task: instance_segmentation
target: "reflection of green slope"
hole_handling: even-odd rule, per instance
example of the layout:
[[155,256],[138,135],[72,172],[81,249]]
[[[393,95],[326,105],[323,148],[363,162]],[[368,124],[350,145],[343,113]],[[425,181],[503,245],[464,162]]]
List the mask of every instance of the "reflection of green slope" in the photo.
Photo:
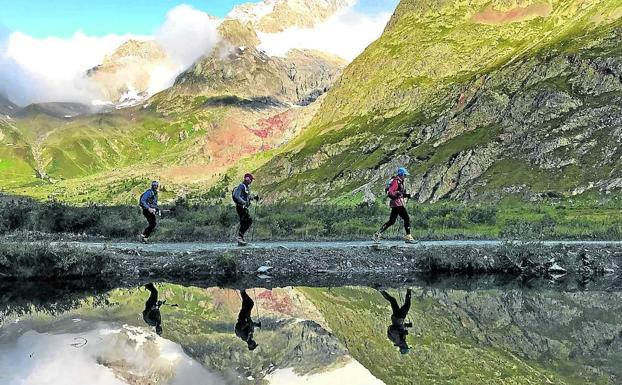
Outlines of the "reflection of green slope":
[[[613,384],[600,370],[579,365],[569,358],[568,350],[575,334],[581,332],[581,327],[588,327],[593,320],[577,319],[569,330],[554,327],[557,303],[556,295],[538,296],[532,300],[527,296],[525,303],[536,308],[523,309],[523,298],[508,298],[501,293],[470,293],[454,292],[430,294],[420,293],[413,298],[411,316],[415,325],[409,338],[412,353],[402,357],[385,336],[390,314],[388,303],[376,292],[370,289],[341,288],[328,291],[320,289],[302,289],[324,315],[329,325],[355,358],[370,370],[377,377],[389,384],[536,384],[544,383],[563,384]],[[523,324],[515,324],[502,317],[507,314],[515,314],[525,311],[524,318],[535,317],[530,323],[531,330],[525,330]],[[564,296],[569,310],[580,312],[585,304],[572,300],[572,296]],[[560,342],[545,337],[544,326],[557,331]],[[526,346],[531,346],[530,354],[523,350]],[[555,352],[555,346],[567,352]],[[451,301],[463,304],[461,309]],[[596,366],[605,364],[595,362]]]
[[[270,371],[275,369],[294,368],[294,372],[300,375],[324,372],[343,365],[350,361],[344,348],[335,337],[313,320],[298,321],[296,317],[287,316],[277,311],[260,309],[263,328],[256,331],[256,339],[260,346],[255,352],[249,352],[244,343],[236,337],[233,330],[240,304],[238,292],[230,290],[205,289],[164,284],[158,286],[161,298],[165,298],[168,304],[179,304],[179,307],[164,306],[161,311],[164,329],[163,337],[182,345],[187,353],[210,369],[230,376],[230,383],[253,383],[245,378],[251,376],[257,379],[255,383],[264,383],[262,379]],[[146,328],[141,315],[148,292],[144,290],[127,290],[113,290],[109,295],[110,306],[103,308],[86,306],[74,312],[83,319],[116,321]]]

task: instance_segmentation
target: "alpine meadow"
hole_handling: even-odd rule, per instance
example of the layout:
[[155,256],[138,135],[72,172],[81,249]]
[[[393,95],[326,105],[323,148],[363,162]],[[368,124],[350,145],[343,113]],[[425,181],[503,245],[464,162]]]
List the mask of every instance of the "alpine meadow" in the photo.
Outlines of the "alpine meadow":
[[622,0],[89,0],[0,2],[0,385],[23,385],[609,385],[622,385]]

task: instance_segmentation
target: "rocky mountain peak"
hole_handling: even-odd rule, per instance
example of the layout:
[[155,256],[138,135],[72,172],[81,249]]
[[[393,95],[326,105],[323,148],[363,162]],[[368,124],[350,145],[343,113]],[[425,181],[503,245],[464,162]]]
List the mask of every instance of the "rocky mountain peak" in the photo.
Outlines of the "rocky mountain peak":
[[161,48],[157,42],[151,40],[145,41],[140,41],[131,39],[122,44],[111,54],[105,57],[103,64],[112,63],[131,57],[135,57],[148,60],[162,60],[167,58],[167,53]]
[[106,56],[101,64],[87,71],[87,75],[96,85],[100,90],[103,98],[113,103],[119,103],[130,94],[134,94],[147,96],[152,80],[152,73],[157,70],[173,71],[175,67],[168,55],[155,41],[147,41],[129,40],[121,45],[112,53]]
[[19,110],[18,106],[13,103],[5,96],[1,94],[0,95],[0,117],[8,116],[12,116],[14,114]]
[[241,21],[234,19],[230,19],[222,22],[218,29],[219,32],[223,40],[234,47],[256,47],[261,43],[251,23]]
[[265,0],[258,3],[249,3],[236,6],[228,16],[231,19],[237,19],[246,22],[250,22],[258,31],[268,33],[276,33],[292,27],[296,27],[309,28],[325,20],[340,10],[353,4],[354,0]]

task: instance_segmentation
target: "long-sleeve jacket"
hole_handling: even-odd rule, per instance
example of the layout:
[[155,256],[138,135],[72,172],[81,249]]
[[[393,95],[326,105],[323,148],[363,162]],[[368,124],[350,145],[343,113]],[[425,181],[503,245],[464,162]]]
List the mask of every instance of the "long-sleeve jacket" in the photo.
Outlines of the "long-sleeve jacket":
[[404,207],[404,196],[406,195],[406,191],[403,179],[397,176],[395,178],[394,176],[387,192],[390,199],[390,207]]
[[242,182],[239,186],[234,189],[232,197],[236,205],[244,207],[250,207],[252,198],[251,200],[250,186]]
[[236,336],[246,342],[253,339],[255,326],[259,326],[259,323],[253,321],[251,318],[248,317],[243,319],[239,319],[235,326],[235,332]]
[[395,346],[402,346],[406,345],[406,337],[409,333],[405,324],[405,319],[399,316],[393,315],[391,317],[392,324],[388,327],[387,332],[387,337],[393,342]]
[[387,330],[387,336],[390,341],[393,342],[394,346],[404,346],[407,344],[406,337],[409,333],[407,329],[402,325],[401,326],[397,325],[390,325]]
[[149,189],[142,194],[140,198],[140,206],[144,209],[150,209],[148,208],[158,209],[158,194],[156,190],[150,189]]

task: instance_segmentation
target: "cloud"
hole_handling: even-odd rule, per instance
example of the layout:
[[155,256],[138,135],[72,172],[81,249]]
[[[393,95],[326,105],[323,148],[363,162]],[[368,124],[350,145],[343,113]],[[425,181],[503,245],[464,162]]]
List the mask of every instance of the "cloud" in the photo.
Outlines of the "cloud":
[[185,69],[193,63],[200,57],[210,52],[220,39],[219,34],[217,29],[222,21],[212,17],[206,13],[195,9],[187,5],[180,5],[169,11],[163,24],[156,33],[155,39],[169,54],[174,61]]
[[[84,326],[95,329],[77,334],[69,333],[54,334],[31,331],[12,336],[14,342],[0,346],[0,382],[5,385],[52,385],[56,384],[125,385],[131,382],[123,379],[131,376],[144,377],[148,383],[157,382],[170,385],[182,385],[203,384],[224,385],[224,380],[219,374],[209,371],[185,353],[180,345],[135,327],[125,326],[119,329],[110,324],[97,323]],[[70,345],[84,339],[88,343],[79,349]]]
[[149,89],[152,94],[171,86],[176,76],[191,65],[197,59],[210,51],[219,39],[217,28],[220,22],[205,13],[184,4],[169,11],[164,22],[153,36],[123,35],[113,34],[101,37],[88,36],[81,32],[77,32],[70,38],[35,38],[23,33],[0,30],[0,92],[9,96],[13,102],[22,105],[33,103],[55,101],[89,103],[94,100],[103,98],[98,87],[85,76],[87,70],[102,63],[105,56],[130,39],[139,40],[155,39],[168,53],[175,64],[175,68],[158,67],[153,71]]
[[22,105],[35,102],[55,101],[76,102],[83,102],[99,97],[99,91],[84,77],[87,70],[101,63],[105,55],[130,38],[139,39],[144,39],[144,37],[128,35],[110,35],[102,37],[90,37],[80,32],[67,39],[53,37],[41,39],[34,38],[21,32],[13,32],[5,38],[4,43],[0,43],[0,78],[3,82],[4,91],[15,102]]
[[262,43],[260,47],[270,55],[283,56],[289,50],[293,48],[300,48],[320,50],[337,55],[349,61],[353,60],[357,56],[371,43],[379,37],[390,18],[391,14],[387,12],[378,13],[370,16],[357,11],[355,4],[339,12],[324,22],[319,24],[314,28],[290,28],[280,33],[258,33],[259,37]]
[[180,5],[169,11],[164,22],[153,37],[168,54],[175,65],[174,69],[163,67],[157,68],[151,74],[151,80],[148,91],[152,95],[173,85],[176,76],[191,65],[202,56],[208,54],[221,39],[217,29],[222,21],[212,17],[206,13],[186,5]]

